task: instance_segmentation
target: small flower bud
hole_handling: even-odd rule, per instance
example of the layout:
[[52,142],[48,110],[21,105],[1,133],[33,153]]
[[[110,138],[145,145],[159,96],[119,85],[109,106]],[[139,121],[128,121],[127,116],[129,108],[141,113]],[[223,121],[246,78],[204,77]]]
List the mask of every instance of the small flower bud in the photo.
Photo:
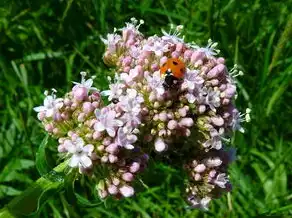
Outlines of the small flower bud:
[[121,194],[125,197],[130,197],[134,195],[134,190],[131,186],[125,185],[123,186],[119,189],[119,190]]
[[206,168],[207,167],[203,164],[198,164],[200,165],[197,165],[194,169],[195,172],[200,173],[204,172]]
[[87,88],[83,87],[77,87],[73,88],[73,95],[75,100],[79,101],[83,101],[87,96],[88,91]]
[[116,195],[118,192],[118,188],[114,185],[110,185],[107,190],[108,190],[109,193],[113,195]]
[[124,173],[122,176],[122,178],[124,181],[131,182],[134,178],[134,177],[132,173],[126,172],[128,173]]
[[218,126],[222,126],[224,123],[224,121],[222,117],[218,116],[214,117],[212,117],[211,120],[214,125]]
[[133,162],[129,169],[131,173],[135,173],[139,171],[140,167],[140,164],[137,162]]
[[175,120],[170,120],[168,123],[167,128],[168,126],[168,129],[172,130],[176,128],[177,126],[177,121]]
[[155,148],[156,151],[161,152],[167,149],[167,146],[161,138],[159,138],[157,139],[156,140],[154,144]]
[[182,118],[179,123],[180,125],[188,127],[192,127],[194,123],[194,122],[192,118]]

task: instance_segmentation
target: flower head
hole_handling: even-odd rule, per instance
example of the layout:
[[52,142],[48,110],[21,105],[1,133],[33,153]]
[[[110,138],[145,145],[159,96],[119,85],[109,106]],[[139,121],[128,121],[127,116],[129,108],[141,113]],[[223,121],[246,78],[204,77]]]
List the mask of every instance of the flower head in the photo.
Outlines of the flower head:
[[98,108],[95,112],[96,118],[99,120],[95,123],[94,128],[95,130],[101,132],[105,130],[108,134],[109,136],[113,137],[115,136],[117,127],[119,127],[123,125],[123,123],[121,120],[117,119],[116,118],[116,113],[115,111],[110,109],[111,108],[104,108],[100,110]]
[[56,113],[57,112],[62,108],[63,104],[63,99],[61,98],[56,98],[56,94],[55,96],[56,90],[54,89],[53,88],[51,96],[50,94],[49,96],[47,90],[45,93],[46,96],[44,100],[44,104],[45,105],[36,107],[33,109],[37,112],[44,113],[46,118],[53,118]]

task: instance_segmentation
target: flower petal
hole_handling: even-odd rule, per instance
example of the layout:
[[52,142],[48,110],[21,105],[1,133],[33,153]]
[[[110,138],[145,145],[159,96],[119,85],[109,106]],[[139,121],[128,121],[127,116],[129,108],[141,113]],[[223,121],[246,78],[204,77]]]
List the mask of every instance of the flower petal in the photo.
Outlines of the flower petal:
[[76,155],[73,155],[70,160],[69,165],[69,166],[74,168],[77,167],[80,161],[80,157]]
[[88,156],[84,155],[82,155],[80,159],[80,161],[81,165],[85,168],[91,167],[92,163],[92,161]]

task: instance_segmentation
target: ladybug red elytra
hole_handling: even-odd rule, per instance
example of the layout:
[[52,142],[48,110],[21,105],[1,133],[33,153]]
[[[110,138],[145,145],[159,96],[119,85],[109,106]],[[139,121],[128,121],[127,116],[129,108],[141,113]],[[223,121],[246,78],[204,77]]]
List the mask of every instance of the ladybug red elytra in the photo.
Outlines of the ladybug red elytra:
[[161,76],[164,78],[164,82],[163,85],[165,89],[174,88],[178,83],[178,82],[184,78],[185,72],[186,70],[184,62],[177,58],[170,58],[161,66],[160,71]]

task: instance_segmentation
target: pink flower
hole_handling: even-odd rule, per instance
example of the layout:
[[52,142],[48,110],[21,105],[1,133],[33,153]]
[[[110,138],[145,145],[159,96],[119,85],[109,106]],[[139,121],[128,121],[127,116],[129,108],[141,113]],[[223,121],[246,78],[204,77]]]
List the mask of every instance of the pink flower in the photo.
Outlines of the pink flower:
[[135,147],[132,144],[136,142],[138,138],[136,138],[138,137],[131,132],[133,131],[127,128],[119,128],[117,135],[116,142],[118,145],[127,149],[132,149]]
[[67,148],[68,152],[72,154],[72,156],[69,163],[69,166],[75,168],[75,167],[84,168],[88,168],[92,166],[92,162],[91,158],[90,158],[94,149],[94,146],[90,144],[84,146],[85,143],[82,138],[78,137],[77,139],[68,144],[67,143]]
[[55,92],[53,91],[52,95],[48,95],[46,91],[45,94],[46,96],[44,100],[44,104],[45,105],[36,107],[33,109],[37,112],[46,114],[45,115],[45,117],[50,118],[48,117],[53,118],[55,114],[59,111],[59,109],[63,107],[63,99],[61,98],[56,98]]
[[123,123],[121,120],[117,119],[116,118],[116,112],[108,108],[104,108],[100,110],[96,108],[95,112],[96,118],[99,120],[95,123],[94,128],[95,130],[101,132],[105,130],[106,130],[109,136],[113,137],[115,136],[117,127],[119,127],[123,125]]
[[164,94],[165,91],[163,86],[163,82],[164,82],[160,75],[160,72],[159,71],[155,71],[152,76],[148,75],[146,78],[148,83],[148,85],[154,93],[158,95],[159,96],[163,94]]
[[125,185],[123,186],[119,189],[119,190],[121,194],[125,197],[129,197],[133,196],[135,192],[134,191],[134,190],[131,186]]
[[182,87],[185,87],[191,90],[194,90],[195,86],[201,87],[201,86],[204,82],[203,78],[199,76],[198,75],[199,71],[197,70],[191,70],[187,69],[187,71],[185,75],[184,81],[182,85]]

